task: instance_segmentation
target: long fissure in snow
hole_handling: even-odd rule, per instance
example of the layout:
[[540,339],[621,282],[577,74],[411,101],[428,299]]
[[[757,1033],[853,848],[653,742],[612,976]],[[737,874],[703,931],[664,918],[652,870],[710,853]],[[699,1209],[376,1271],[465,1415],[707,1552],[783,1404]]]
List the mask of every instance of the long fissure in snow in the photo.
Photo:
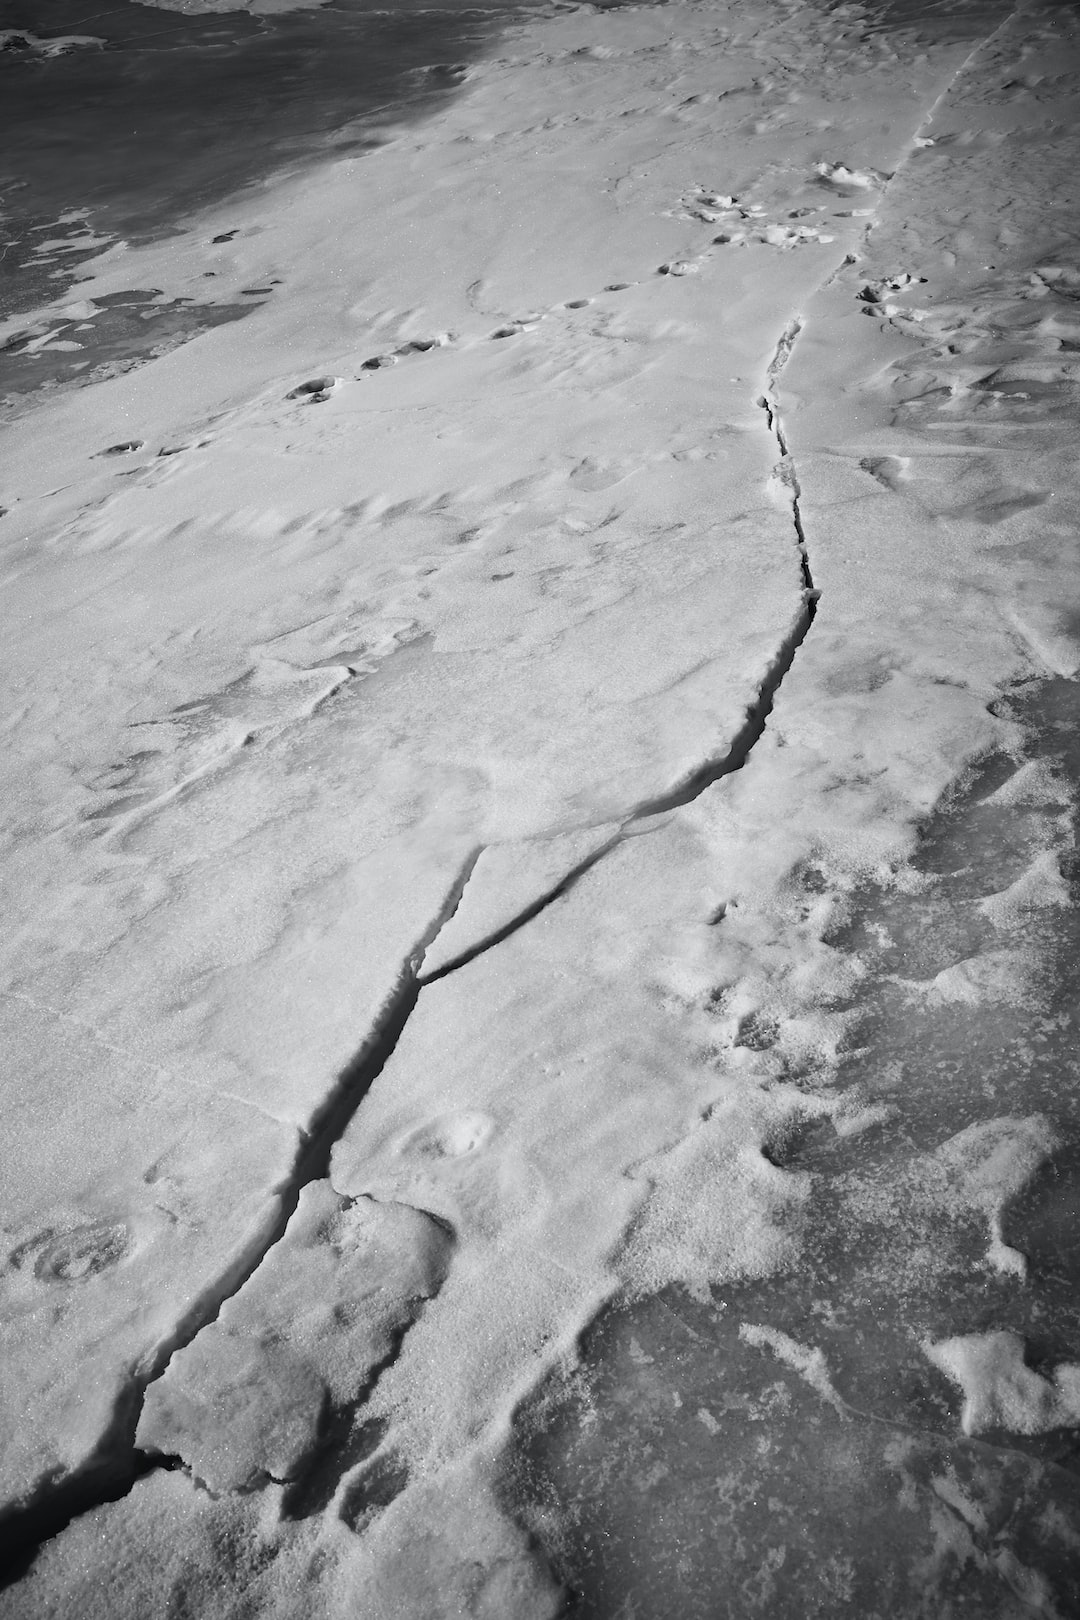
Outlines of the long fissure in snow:
[[638,820],[689,804],[714,783],[743,768],[764,731],[778,691],[808,633],[816,615],[820,593],[815,586],[801,507],[801,488],[782,424],[777,397],[778,380],[804,327],[802,317],[792,318],[782,333],[766,372],[765,389],[755,402],[764,411],[767,427],[781,454],[775,471],[788,491],[802,580],[802,602],[794,625],[781,644],[746,715],[746,719],[725,753],[716,760],[706,762],[672,791],[639,804],[630,820]]
[[392,1054],[421,992],[413,960],[409,962],[366,1042],[342,1071],[326,1102],[301,1140],[290,1176],[272,1195],[269,1214],[226,1271],[200,1293],[166,1339],[158,1344],[142,1368],[133,1368],[127,1385],[119,1397],[111,1424],[94,1455],[62,1482],[48,1486],[32,1501],[0,1517],[7,1551],[0,1560],[0,1589],[25,1574],[41,1546],[66,1528],[75,1518],[127,1495],[140,1478],[157,1468],[176,1467],[175,1459],[147,1454],[136,1445],[136,1433],[148,1390],[164,1374],[172,1358],[218,1318],[223,1306],[241,1290],[284,1236],[305,1187],[327,1174],[332,1149]]
[[772,659],[743,723],[723,755],[705,763],[669,791],[637,804],[613,838],[496,932],[425,978],[423,957],[459,905],[483,847],[472,851],[429,931],[409,957],[379,1019],[351,1062],[346,1066],[300,1144],[291,1174],[274,1193],[272,1211],[223,1275],[205,1289],[142,1369],[135,1369],[118,1402],[112,1426],[93,1457],[64,1481],[46,1488],[35,1500],[2,1516],[10,1553],[0,1572],[0,1585],[21,1577],[31,1565],[39,1548],[82,1514],[127,1495],[140,1478],[157,1468],[175,1468],[177,1459],[145,1453],[136,1444],[136,1433],[148,1390],[165,1372],[171,1358],[216,1320],[226,1302],[235,1296],[282,1240],[306,1186],[327,1174],[332,1150],[395,1051],[425,986],[437,982],[509,938],[573,888],[577,881],[627,838],[646,834],[644,820],[690,803],[720,779],[742,769],[763,733],[777,693],[814,620],[819,594],[814,584],[800,504],[800,488],[781,421],[777,397],[777,383],[803,327],[801,317],[786,325],[767,370],[764,393],[757,399],[780,453],[777,473],[789,491],[802,577],[802,602],[793,626]]

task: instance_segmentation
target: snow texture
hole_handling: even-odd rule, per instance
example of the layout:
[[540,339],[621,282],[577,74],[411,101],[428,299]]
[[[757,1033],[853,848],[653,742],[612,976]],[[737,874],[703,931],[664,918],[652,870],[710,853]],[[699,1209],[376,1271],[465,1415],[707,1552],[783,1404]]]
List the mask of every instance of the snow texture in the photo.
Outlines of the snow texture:
[[[5,1040],[0,1502],[14,1554],[4,1612],[21,1617],[161,1614],[551,1620],[571,1597],[590,1615],[738,1615],[1075,1614],[1080,1514],[1073,1453],[1053,1436],[1080,1420],[1075,1304],[1074,869],[1080,633],[1076,239],[1070,211],[1080,33],[1060,7],[952,4],[940,10],[696,0],[660,7],[571,7],[515,20],[443,111],[303,176],[281,174],[155,245],[114,244],[84,268],[80,294],[0,330],[35,344],[113,293],[154,286],[169,300],[271,288],[254,312],[95,386],[23,395],[4,417],[4,935],[0,971]],[[1037,1323],[1053,1354],[1024,1363]]]

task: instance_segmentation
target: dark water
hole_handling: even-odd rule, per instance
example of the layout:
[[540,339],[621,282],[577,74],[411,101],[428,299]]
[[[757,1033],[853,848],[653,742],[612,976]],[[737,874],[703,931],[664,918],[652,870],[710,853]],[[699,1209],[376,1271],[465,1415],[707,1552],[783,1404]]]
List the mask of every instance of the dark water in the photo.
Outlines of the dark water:
[[502,12],[445,2],[438,7],[401,0],[379,10],[355,0],[275,17],[254,18],[243,12],[189,17],[129,1],[99,10],[85,0],[0,0],[0,28],[43,37],[81,33],[105,42],[49,57],[9,36],[0,55],[0,196],[6,239],[0,274],[0,310],[24,307],[41,292],[42,266],[29,266],[35,226],[48,225],[68,210],[89,209],[88,226],[135,241],[158,234],[187,212],[219,199],[272,169],[336,147],[355,149],[376,140],[379,122],[407,111],[419,116],[436,108],[491,37]]
[[[196,209],[217,202],[269,174],[337,153],[374,147],[387,122],[427,116],[446,102],[510,14],[527,8],[518,0],[483,8],[455,0],[340,1],[312,10],[255,18],[242,11],[192,16],[126,0],[96,8],[92,0],[0,0],[0,317],[42,307],[73,286],[79,266],[115,238],[138,242],[166,236]],[[108,310],[59,327],[26,327],[0,349],[0,388],[9,409],[20,396],[66,383],[90,381],[136,365],[214,324],[242,317],[273,289],[248,289],[239,302],[166,300],[153,288],[114,297]],[[50,40],[89,35],[95,43],[50,48]]]

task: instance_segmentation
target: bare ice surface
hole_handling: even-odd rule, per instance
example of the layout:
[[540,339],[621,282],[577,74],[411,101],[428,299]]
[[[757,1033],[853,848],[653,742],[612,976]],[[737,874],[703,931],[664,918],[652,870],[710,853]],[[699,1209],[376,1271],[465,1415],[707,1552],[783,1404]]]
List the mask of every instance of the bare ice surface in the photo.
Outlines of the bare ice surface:
[[437,116],[201,214],[166,244],[107,247],[25,327],[45,351],[140,286],[159,308],[186,308],[211,268],[223,306],[261,288],[252,311],[128,371],[42,401],[4,427],[4,1020],[0,1480],[11,1616],[543,1617],[1070,1616],[1080,1605],[1076,826],[1080,765],[1077,425],[1077,19],[1061,6],[691,4],[568,9],[516,22]]

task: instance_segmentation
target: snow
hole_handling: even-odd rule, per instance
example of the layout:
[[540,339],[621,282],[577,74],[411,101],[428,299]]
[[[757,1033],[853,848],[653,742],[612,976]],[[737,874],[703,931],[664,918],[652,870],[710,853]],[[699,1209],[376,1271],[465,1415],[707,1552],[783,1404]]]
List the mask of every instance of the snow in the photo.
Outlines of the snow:
[[306,1185],[284,1235],[265,1262],[223,1307],[216,1321],[173,1357],[164,1376],[155,1383],[142,1410],[136,1441],[144,1449],[182,1457],[194,1475],[216,1493],[295,1477],[314,1452],[328,1407],[347,1411],[356,1406],[374,1371],[387,1358],[424,1299],[437,1292],[446,1265],[447,1235],[429,1217],[410,1207],[338,1199],[325,1181]]
[[956,1338],[925,1345],[926,1355],[962,1389],[964,1400],[961,1422],[965,1434],[978,1434],[999,1429],[1030,1435],[1080,1423],[1080,1366],[1065,1363],[1056,1367],[1050,1380],[1024,1365],[1024,1345],[1017,1335],[1004,1331]]
[[[965,1437],[1004,1429],[1030,1439],[1080,1422],[1073,1350],[1045,1377],[1023,1361],[1045,1286],[1056,1335],[1075,1332],[1046,1261],[1062,1218],[1049,1172],[1073,1139],[1067,981],[1076,668],[1075,244],[1064,198],[1074,169],[1075,25],[1056,10],[959,7],[938,25],[764,0],[574,10],[517,21],[436,117],[392,130],[380,149],[271,179],[155,246],[109,246],[62,301],[4,329],[47,336],[116,291],[156,287],[169,299],[272,289],[253,312],[110,380],[35,398],[4,425],[5,939],[3,1504],[43,1549],[5,1596],[11,1615],[549,1616],[601,1566],[574,1538],[595,1507],[538,1505],[536,1478],[566,1478],[576,1439],[522,1483],[523,1455],[565,1395],[594,1389],[597,1433],[634,1404],[610,1392],[620,1333],[684,1301],[694,1446],[726,1447],[763,1492],[787,1489],[736,1423],[775,1424],[797,1497],[823,1435],[835,1508],[806,1588],[825,1613],[870,1615],[869,1566],[896,1570],[892,1613],[1070,1611],[1076,1500],[1036,1454],[992,1462]],[[788,1565],[752,1515],[727,1547],[743,1608],[799,1614],[805,1535]],[[1006,1496],[1015,1470],[1039,1536],[999,1540],[972,1501]],[[729,1566],[700,1548],[678,1577],[707,1614]],[[888,1558],[834,1524],[889,1524],[898,1491],[905,1520]],[[1022,1096],[1010,1030],[1024,1019],[1026,1048],[1055,1054]],[[639,1488],[675,1489],[680,1467],[664,1453]],[[705,1368],[773,1390],[708,1394]],[[588,1612],[615,1614],[615,1576]]]

